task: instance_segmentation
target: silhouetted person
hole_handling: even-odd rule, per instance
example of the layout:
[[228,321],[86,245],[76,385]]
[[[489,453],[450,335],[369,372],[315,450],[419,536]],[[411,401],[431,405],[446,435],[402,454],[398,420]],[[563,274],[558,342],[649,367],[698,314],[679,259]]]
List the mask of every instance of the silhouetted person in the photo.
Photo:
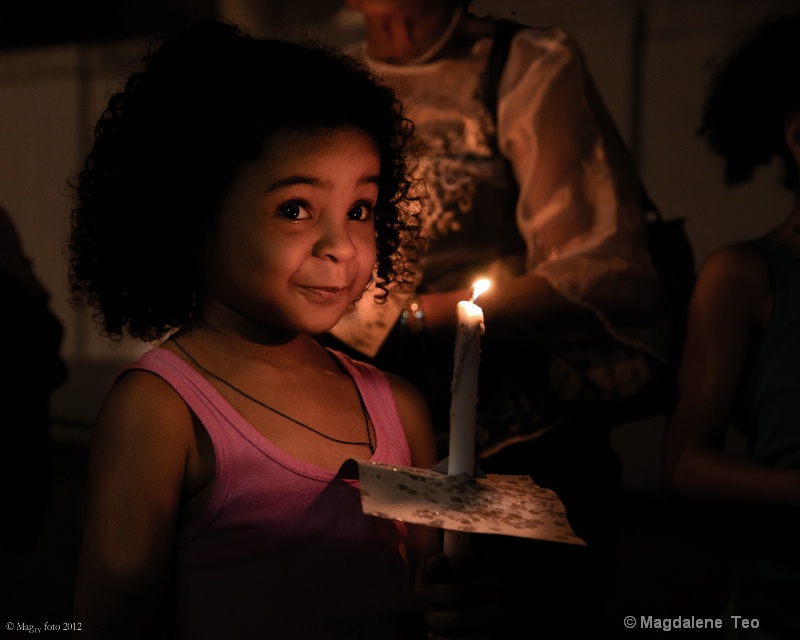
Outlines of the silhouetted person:
[[49,307],[49,294],[38,280],[31,261],[25,253],[14,223],[6,211],[0,208],[0,299],[3,303],[3,311],[0,315],[0,334],[5,339],[2,360],[4,371],[3,382],[0,388],[4,410],[0,467],[2,478],[4,518],[0,532],[4,552],[28,554],[38,541],[50,495],[52,471],[52,457],[50,401],[52,392],[66,379],[66,368],[60,356],[63,327]]
[[[666,477],[671,488],[682,496],[736,505],[734,529],[743,532],[729,614],[758,620],[758,629],[732,629],[730,638],[800,639],[800,340],[800,200],[797,196],[784,221],[757,238],[723,245],[710,253],[701,268],[689,312],[685,351],[680,365],[678,403],[667,428],[664,447]],[[800,51],[800,14],[762,23],[715,72],[703,110],[699,133],[724,161],[724,181],[728,186],[748,182],[758,168],[778,158],[783,169],[783,187],[797,194],[800,162],[800,87],[796,72]],[[723,450],[726,432],[734,426],[745,434],[749,455],[744,459]]]

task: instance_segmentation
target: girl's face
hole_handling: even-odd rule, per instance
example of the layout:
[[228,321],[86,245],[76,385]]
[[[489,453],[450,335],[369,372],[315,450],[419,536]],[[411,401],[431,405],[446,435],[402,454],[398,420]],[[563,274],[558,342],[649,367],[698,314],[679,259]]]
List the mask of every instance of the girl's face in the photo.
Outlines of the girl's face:
[[270,136],[260,159],[241,168],[223,203],[223,209],[209,240],[205,256],[206,292],[246,319],[258,325],[311,334],[321,333],[331,328],[365,289],[371,277],[376,260],[374,209],[378,197],[379,153],[373,139],[357,128],[343,127],[310,132],[282,131]]

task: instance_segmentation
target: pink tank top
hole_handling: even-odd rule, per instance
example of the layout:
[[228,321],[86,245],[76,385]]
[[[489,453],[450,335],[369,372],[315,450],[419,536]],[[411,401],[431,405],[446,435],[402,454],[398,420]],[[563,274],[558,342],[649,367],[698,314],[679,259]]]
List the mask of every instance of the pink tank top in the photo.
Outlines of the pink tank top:
[[[273,445],[240,416],[199,373],[167,349],[154,348],[127,369],[144,369],[159,375],[177,391],[206,428],[216,453],[216,473],[213,488],[201,514],[180,532],[176,550],[174,634],[175,638],[232,638],[290,640],[424,638],[420,615],[413,601],[412,578],[403,558],[404,524],[362,514],[358,481],[295,459]],[[376,368],[330,351],[358,387],[378,437],[372,461],[402,465],[410,465],[410,454],[389,382]]]

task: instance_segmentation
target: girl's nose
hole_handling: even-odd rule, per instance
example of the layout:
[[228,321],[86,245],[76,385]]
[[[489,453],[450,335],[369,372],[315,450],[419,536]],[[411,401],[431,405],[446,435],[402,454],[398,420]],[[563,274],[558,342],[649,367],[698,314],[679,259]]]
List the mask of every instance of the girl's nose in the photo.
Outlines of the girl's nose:
[[348,260],[354,258],[357,253],[357,248],[348,230],[347,221],[328,223],[322,226],[320,236],[316,242],[313,251],[315,256],[320,258],[329,259],[339,262]]

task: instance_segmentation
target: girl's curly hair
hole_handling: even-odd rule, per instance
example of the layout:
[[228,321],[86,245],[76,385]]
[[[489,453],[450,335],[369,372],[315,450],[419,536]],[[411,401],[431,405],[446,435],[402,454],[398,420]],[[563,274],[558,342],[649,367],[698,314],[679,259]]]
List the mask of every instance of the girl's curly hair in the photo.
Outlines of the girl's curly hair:
[[730,55],[715,71],[712,77],[697,133],[724,161],[724,181],[730,185],[743,183],[752,179],[755,171],[759,166],[768,164],[776,155],[782,159],[784,171],[782,183],[785,188],[796,191],[798,187],[797,167],[784,139],[784,128],[786,117],[791,112],[800,110],[800,86],[796,72],[797,62],[800,58],[800,13],[775,17],[760,24]]
[[275,131],[355,126],[374,139],[380,154],[379,194],[375,214],[378,298],[385,298],[389,284],[406,286],[414,280],[422,246],[418,196],[410,177],[414,147],[413,127],[391,89],[377,82],[361,63],[321,43],[251,39],[236,25],[206,21],[177,36],[155,40],[144,59],[144,68],[130,76],[123,90],[113,95],[95,128],[93,146],[81,171],[68,182],[75,196],[71,234],[68,242],[70,303],[93,308],[101,333],[118,341],[126,333],[146,341],[156,340],[185,323],[196,306],[201,282],[201,247],[219,212],[227,190],[242,164],[258,159],[267,137]]

